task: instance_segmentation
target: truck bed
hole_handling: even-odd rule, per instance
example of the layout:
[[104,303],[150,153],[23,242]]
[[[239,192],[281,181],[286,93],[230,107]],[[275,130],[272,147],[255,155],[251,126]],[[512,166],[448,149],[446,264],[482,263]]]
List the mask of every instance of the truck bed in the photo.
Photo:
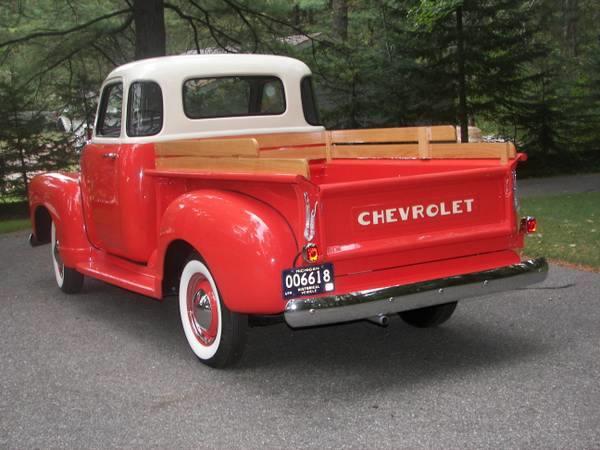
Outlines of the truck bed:
[[[453,126],[386,130],[347,130],[335,132],[256,136],[208,141],[183,142],[159,146],[156,174],[219,181],[221,188],[240,190],[262,199],[282,212],[294,229],[299,243],[303,241],[305,221],[303,192],[309,193],[311,209],[317,203],[315,240],[326,260],[335,263],[336,276],[358,279],[363,272],[409,270],[414,281],[427,278],[425,266],[422,277],[413,268],[447,260],[461,258],[465,267],[477,260],[486,261],[480,269],[485,270],[490,261],[502,259],[508,264],[519,260],[518,254],[511,250],[522,246],[522,237],[518,231],[513,188],[514,168],[523,155],[517,154],[512,144],[458,144]],[[289,207],[291,195],[295,196],[295,206]],[[445,264],[446,270],[451,272],[452,265]],[[483,255],[496,255],[487,259]]]

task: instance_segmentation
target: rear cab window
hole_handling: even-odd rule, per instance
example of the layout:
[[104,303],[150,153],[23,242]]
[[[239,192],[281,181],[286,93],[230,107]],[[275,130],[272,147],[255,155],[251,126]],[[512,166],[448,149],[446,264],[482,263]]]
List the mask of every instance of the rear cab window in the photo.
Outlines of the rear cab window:
[[104,137],[117,137],[121,136],[122,116],[123,86],[121,82],[114,82],[106,85],[103,90],[100,102],[98,120],[96,130],[96,135]]
[[186,80],[183,85],[183,105],[186,116],[191,119],[270,115],[279,115],[284,113],[286,109],[285,93],[283,84],[279,78],[271,76],[231,76],[229,77],[195,78]]

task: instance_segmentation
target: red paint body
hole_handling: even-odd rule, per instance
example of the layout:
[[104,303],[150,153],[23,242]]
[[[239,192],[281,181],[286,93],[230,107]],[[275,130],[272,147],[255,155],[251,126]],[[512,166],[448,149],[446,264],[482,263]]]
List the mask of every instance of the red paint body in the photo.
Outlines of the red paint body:
[[[495,160],[342,160],[311,162],[311,181],[296,176],[156,171],[153,144],[88,144],[81,155],[81,175],[47,174],[36,177],[30,187],[31,218],[35,221],[37,208],[46,208],[56,223],[64,264],[82,273],[158,299],[163,298],[162,283],[165,272],[165,256],[171,243],[183,241],[197,250],[210,268],[227,307],[233,311],[254,314],[276,314],[284,311],[281,283],[281,272],[303,262],[298,255],[306,241],[304,237],[305,216],[304,193],[309,193],[312,206],[318,200],[315,239],[321,257],[317,263],[332,262],[335,268],[336,288],[335,294],[439,278],[489,269],[519,262],[523,236],[515,211],[512,172],[521,156],[506,166]],[[357,218],[366,211],[363,217],[377,224],[362,227]],[[410,210],[410,218],[404,221],[399,218]],[[104,157],[108,153],[117,154],[114,158]],[[415,218],[411,208],[417,206]],[[417,213],[423,207],[423,217]]]

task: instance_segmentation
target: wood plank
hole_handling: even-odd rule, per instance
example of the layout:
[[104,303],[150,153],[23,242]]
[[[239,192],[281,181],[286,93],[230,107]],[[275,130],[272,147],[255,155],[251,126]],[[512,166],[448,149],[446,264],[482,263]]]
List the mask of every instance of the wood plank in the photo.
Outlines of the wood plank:
[[323,144],[325,141],[325,131],[319,131],[317,132],[282,133],[259,134],[247,136],[256,139],[261,149],[271,149],[283,147],[304,146],[319,144]]
[[443,126],[421,127],[387,128],[373,129],[341,130],[332,130],[332,143],[337,144],[364,143],[380,143],[385,142],[389,143],[398,142],[418,142],[419,138],[419,128],[429,128],[431,132],[430,142],[456,142],[456,130],[454,126],[448,125]]
[[508,159],[507,150],[510,147],[505,143],[462,143],[458,144],[432,144],[432,158],[464,158],[468,159],[477,158],[485,159],[490,158],[500,158],[504,163]]
[[256,140],[251,138],[237,138],[235,139],[215,139],[193,140],[187,140],[160,142],[155,144],[155,155],[158,157],[173,156],[177,156],[230,157],[236,156],[251,157],[258,157],[258,144]]
[[[516,158],[516,151],[512,143],[468,143],[464,144],[454,143],[433,143],[429,145],[430,149],[430,156],[427,158],[444,159],[500,159],[501,163],[506,163],[510,159]],[[333,158],[397,158],[401,159],[406,158],[421,158],[421,154],[419,144],[378,144],[374,145],[362,144],[356,144],[352,145],[345,145],[333,146]]]
[[407,158],[419,158],[418,144],[384,144],[372,145],[356,144],[354,145],[345,145],[333,146],[332,153],[332,158],[389,158],[393,159],[396,158],[400,159]]
[[194,170],[205,172],[240,173],[271,174],[290,174],[299,175],[309,178],[309,165],[307,159],[263,158],[231,158],[225,157],[221,158],[199,157],[194,157],[184,156],[182,157],[165,157],[156,159],[156,168],[165,170],[169,169]]
[[285,147],[280,149],[268,150],[262,150],[258,153],[260,158],[303,158],[308,160],[327,159],[326,147],[324,146],[304,147]]
[[[193,169],[149,169],[144,171],[145,175],[169,179],[173,178],[192,179],[217,180],[246,181],[277,183],[283,183],[287,184],[296,182],[297,174],[247,173],[234,173],[212,172]],[[164,181],[159,184],[164,186]]]
[[508,155],[509,159],[512,159],[516,157],[517,152],[515,144],[512,142],[507,142],[508,148]]

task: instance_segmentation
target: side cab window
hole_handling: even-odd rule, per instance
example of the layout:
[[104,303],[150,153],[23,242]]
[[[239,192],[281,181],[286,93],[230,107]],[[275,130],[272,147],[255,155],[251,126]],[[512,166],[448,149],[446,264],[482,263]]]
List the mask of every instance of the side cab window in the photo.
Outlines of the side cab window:
[[105,86],[101,97],[96,132],[96,136],[109,137],[119,137],[121,133],[122,111],[123,87],[121,82],[115,82]]
[[305,76],[301,82],[301,96],[304,115],[306,121],[311,125],[321,125],[321,122],[312,83],[312,78],[309,76]]
[[127,135],[131,137],[156,135],[161,131],[163,123],[163,100],[161,88],[156,82],[150,81],[136,81],[130,85],[128,97],[127,122]]

